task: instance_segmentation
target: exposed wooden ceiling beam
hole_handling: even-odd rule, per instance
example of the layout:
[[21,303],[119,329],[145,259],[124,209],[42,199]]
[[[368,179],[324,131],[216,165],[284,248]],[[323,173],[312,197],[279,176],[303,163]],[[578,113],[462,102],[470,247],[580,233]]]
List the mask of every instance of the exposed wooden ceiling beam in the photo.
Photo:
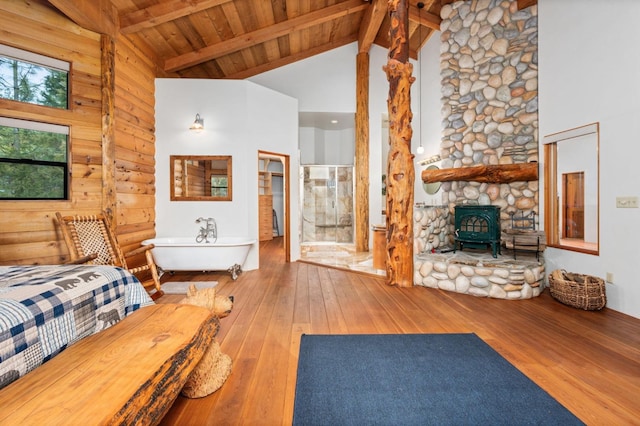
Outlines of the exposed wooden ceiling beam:
[[349,0],[326,8],[321,9],[251,32],[242,35],[210,46],[165,60],[164,67],[165,72],[174,72],[256,45],[288,34],[306,28],[324,23],[352,13],[356,13],[371,6],[361,0]]
[[48,2],[74,22],[84,28],[98,33],[115,37],[119,26],[117,10],[110,0],[76,1],[78,0],[50,0]]
[[230,0],[170,0],[138,10],[120,16],[120,31],[125,34],[139,31],[143,29],[148,28],[204,10],[232,1]]
[[409,9],[409,20],[432,29],[440,31],[440,26],[442,19],[438,16],[423,9],[421,10],[414,4],[410,4]]
[[388,7],[388,0],[373,0],[370,7],[368,8],[360,25],[358,41],[358,50],[361,54],[369,51],[382,24],[387,13]]
[[336,48],[341,47],[356,41],[357,37],[355,34],[347,37],[324,44],[301,52],[259,65],[237,73],[228,75],[223,78],[230,79],[245,79],[264,72],[268,71],[317,55]]

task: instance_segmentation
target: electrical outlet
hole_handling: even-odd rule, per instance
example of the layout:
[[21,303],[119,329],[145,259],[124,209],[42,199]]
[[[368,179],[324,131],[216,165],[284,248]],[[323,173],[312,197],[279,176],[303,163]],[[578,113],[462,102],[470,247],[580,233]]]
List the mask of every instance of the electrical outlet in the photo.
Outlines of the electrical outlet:
[[616,207],[619,208],[638,208],[638,197],[632,196],[627,196],[625,197],[616,197]]
[[613,284],[614,277],[612,272],[607,272],[606,275],[606,282]]

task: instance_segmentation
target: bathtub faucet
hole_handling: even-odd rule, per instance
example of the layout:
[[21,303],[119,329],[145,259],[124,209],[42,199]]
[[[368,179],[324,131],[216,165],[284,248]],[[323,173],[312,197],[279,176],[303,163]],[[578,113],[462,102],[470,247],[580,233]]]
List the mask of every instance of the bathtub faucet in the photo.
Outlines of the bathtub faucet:
[[210,238],[214,241],[211,241],[215,243],[217,239],[217,226],[216,222],[214,218],[206,218],[200,217],[194,222],[199,224],[205,221],[206,225],[200,227],[199,233],[196,238],[196,242],[201,243],[201,242],[208,243]]

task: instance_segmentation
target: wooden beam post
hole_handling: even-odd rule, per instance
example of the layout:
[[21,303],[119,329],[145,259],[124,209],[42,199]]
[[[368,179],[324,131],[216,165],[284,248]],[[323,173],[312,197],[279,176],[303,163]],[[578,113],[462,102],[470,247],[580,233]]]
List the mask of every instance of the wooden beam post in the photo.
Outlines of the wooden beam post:
[[108,216],[111,222],[115,232],[117,225],[116,216],[116,205],[115,162],[116,158],[115,149],[115,73],[115,43],[113,37],[106,35],[101,35],[101,65],[102,69],[101,78],[102,108],[102,180],[103,184],[102,193],[102,209]]
[[356,104],[355,130],[356,136],[355,147],[356,181],[355,234],[356,252],[369,252],[369,66],[370,62],[368,52],[357,53]]
[[387,233],[387,284],[408,287],[413,286],[413,214],[415,174],[411,149],[412,130],[411,125],[412,115],[410,103],[410,88],[415,79],[412,75],[412,65],[409,61],[409,42],[408,38],[409,18],[408,0],[389,0],[388,7],[390,18],[390,45],[388,61],[385,71],[389,82],[388,112],[389,116],[389,150],[387,165],[386,217]]

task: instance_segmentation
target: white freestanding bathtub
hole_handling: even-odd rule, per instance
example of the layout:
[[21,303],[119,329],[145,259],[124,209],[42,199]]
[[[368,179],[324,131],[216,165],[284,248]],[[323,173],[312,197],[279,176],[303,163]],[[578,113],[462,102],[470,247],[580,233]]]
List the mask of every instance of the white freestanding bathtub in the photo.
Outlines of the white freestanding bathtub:
[[245,261],[252,245],[256,243],[256,240],[242,237],[220,237],[215,242],[205,243],[196,243],[195,238],[185,237],[166,237],[144,240],[141,244],[146,245],[153,244],[152,254],[158,267],[164,271],[218,271],[225,270],[231,273],[233,279],[235,280]]

